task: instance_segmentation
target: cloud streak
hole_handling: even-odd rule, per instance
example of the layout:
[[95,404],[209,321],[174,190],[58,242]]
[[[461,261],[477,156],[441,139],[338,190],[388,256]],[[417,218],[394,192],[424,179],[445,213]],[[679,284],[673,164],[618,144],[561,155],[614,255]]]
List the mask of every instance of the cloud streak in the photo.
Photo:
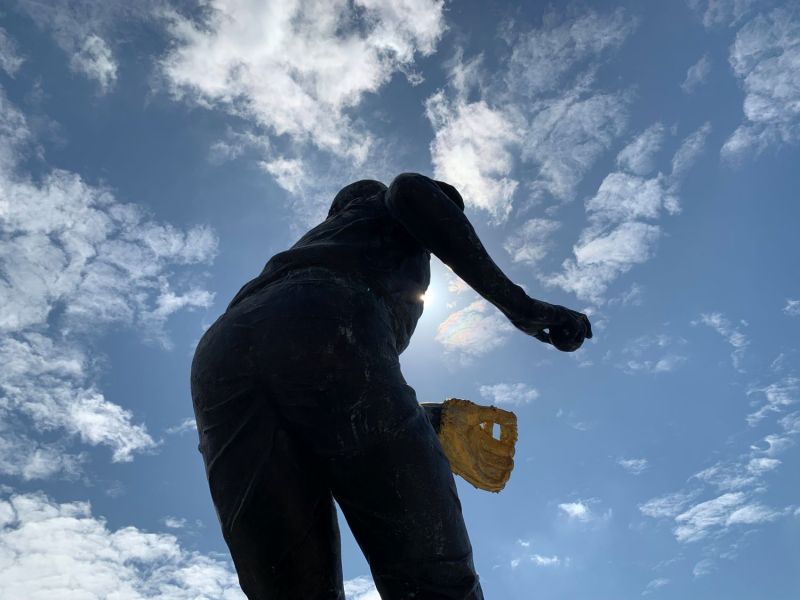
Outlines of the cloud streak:
[[[115,462],[129,462],[135,453],[155,449],[156,443],[130,411],[107,399],[94,382],[98,369],[83,346],[83,337],[96,335],[111,325],[134,326],[148,339],[170,346],[164,328],[167,319],[179,310],[209,307],[214,295],[197,285],[175,290],[172,281],[178,275],[185,277],[192,266],[210,262],[216,253],[216,235],[204,226],[183,230],[155,221],[136,205],[118,202],[110,191],[87,184],[76,173],[47,168],[36,181],[20,168],[21,160],[35,143],[24,115],[0,93],[0,189],[4,190],[0,205],[0,303],[5,307],[0,318],[0,358],[5,366],[0,376],[0,416],[17,429],[0,431],[0,443],[14,454],[0,469],[26,479],[60,474],[73,476],[82,462],[81,455],[70,455],[65,449],[74,439],[91,446],[108,446]],[[41,435],[52,436],[54,431],[66,436],[58,443],[38,441]]]

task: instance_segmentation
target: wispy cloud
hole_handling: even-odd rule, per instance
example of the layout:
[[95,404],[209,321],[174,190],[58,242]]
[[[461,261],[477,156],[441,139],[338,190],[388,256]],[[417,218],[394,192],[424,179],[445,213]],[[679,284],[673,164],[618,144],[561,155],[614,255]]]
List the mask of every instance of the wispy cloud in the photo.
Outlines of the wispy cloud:
[[747,421],[749,425],[754,426],[760,422],[770,413],[775,413],[783,411],[786,407],[800,401],[800,379],[793,376],[787,376],[781,380],[762,387],[754,387],[748,390],[748,395],[762,395],[765,401],[759,409],[747,416]]
[[698,496],[699,491],[680,491],[651,499],[639,506],[639,510],[647,516],[654,518],[670,518],[675,517]]
[[0,69],[4,70],[11,78],[15,75],[24,61],[18,52],[17,45],[15,41],[10,37],[5,29],[0,26]]
[[34,140],[24,115],[0,93],[0,186],[4,191],[0,229],[2,249],[0,256],[0,301],[5,309],[0,317],[0,356],[5,367],[0,374],[1,415],[19,430],[13,435],[1,431],[6,449],[18,452],[12,459],[20,468],[7,467],[5,471],[26,478],[58,473],[70,475],[82,462],[60,446],[38,442],[39,432],[65,434],[64,443],[75,441],[111,448],[113,461],[130,461],[135,453],[153,449],[157,445],[144,426],[135,422],[132,412],[107,399],[94,382],[98,369],[83,345],[83,336],[100,334],[108,325],[135,325],[146,337],[170,346],[163,326],[170,315],[180,310],[210,306],[213,295],[197,285],[175,290],[171,281],[191,274],[186,267],[210,262],[216,253],[216,235],[206,227],[195,227],[186,231],[153,220],[137,205],[118,202],[109,190],[90,185],[73,172],[43,169],[40,177],[34,180],[20,166]]
[[677,525],[674,531],[676,539],[680,542],[695,542],[704,538],[712,532],[736,525],[758,524],[772,521],[780,516],[780,512],[748,499],[743,492],[730,492],[693,506],[689,509],[675,517]]
[[662,129],[655,125],[641,133],[618,155],[618,165],[624,170],[611,173],[604,179],[595,195],[585,203],[589,224],[581,233],[573,249],[574,258],[566,259],[562,265],[562,271],[543,278],[544,282],[575,293],[578,297],[599,303],[603,302],[605,293],[612,282],[635,266],[648,261],[655,252],[655,245],[661,234],[661,226],[650,222],[659,218],[663,213],[676,214],[681,211],[677,194],[688,170],[702,151],[710,126],[706,124],[685,138],[673,156],[671,173],[668,177],[660,173],[648,178],[636,174],[652,169],[652,157],[657,153]]
[[705,83],[711,70],[712,63],[708,54],[704,54],[696,63],[689,67],[684,81],[681,85],[682,90],[688,94],[694,93],[699,87]]
[[152,449],[157,445],[143,425],[135,424],[131,412],[108,400],[90,383],[91,366],[86,354],[75,344],[56,343],[48,337],[37,333],[5,335],[0,345],[0,360],[5,366],[0,375],[0,391],[5,403],[0,411],[6,419],[21,419],[29,421],[40,431],[62,431],[88,444],[108,446],[112,451],[112,459],[116,462],[130,461],[134,453]]
[[643,177],[652,174],[656,168],[656,158],[664,143],[666,130],[662,123],[655,123],[638,135],[617,154],[616,163],[622,171]]
[[640,475],[649,468],[649,461],[645,458],[620,458],[617,462],[624,470],[633,475]]
[[[635,28],[637,21],[622,10],[607,13],[591,11],[571,20],[550,14],[544,27],[524,31],[506,31],[511,47],[510,56],[502,60],[500,73],[491,76],[482,72],[482,56],[465,61],[459,53],[451,63],[449,87],[436,92],[427,101],[427,114],[436,132],[431,151],[436,177],[447,180],[462,190],[466,202],[489,213],[496,223],[504,221],[511,212],[520,181],[514,177],[515,158],[522,164],[535,166],[538,175],[527,190],[537,198],[573,199],[578,184],[589,169],[626,126],[628,92],[608,92],[597,89],[594,76],[603,57],[619,47]],[[513,254],[529,259],[532,254],[514,250]]]
[[800,300],[794,299],[787,299],[785,307],[782,309],[785,315],[793,317],[800,316]]
[[374,583],[370,578],[361,576],[344,582],[344,588],[346,600],[382,600]]
[[515,263],[521,263],[533,266],[544,258],[554,245],[551,239],[552,235],[559,229],[560,223],[554,220],[539,218],[534,218],[526,221],[509,236],[504,244],[505,249]]
[[442,2],[435,0],[388,2],[366,2],[288,3],[273,1],[255,5],[245,0],[228,2],[212,1],[200,17],[190,18],[174,12],[168,14],[168,31],[175,44],[162,62],[163,72],[175,96],[204,106],[215,107],[255,122],[277,136],[286,135],[299,144],[309,142],[322,150],[362,163],[369,152],[372,138],[349,114],[349,110],[358,105],[367,94],[377,91],[395,73],[411,66],[416,56],[432,54],[444,28]]
[[657,590],[669,584],[670,580],[667,578],[657,578],[650,581],[646,586],[642,593],[643,596],[649,595],[653,593]]
[[784,144],[793,144],[800,141],[800,71],[796,66],[800,60],[800,11],[796,4],[791,3],[758,15],[740,29],[730,51],[730,64],[742,87],[745,95],[743,107],[744,121],[723,145],[721,152],[723,157],[729,159],[740,159],[748,153],[759,153],[769,147],[778,148]]
[[738,24],[754,10],[765,5],[772,4],[771,0],[688,0],[688,4],[696,13],[706,28],[711,28],[721,26],[734,26]]
[[[144,600],[193,600],[199,598],[226,600],[245,600],[236,575],[227,561],[182,547],[176,537],[169,533],[149,533],[132,526],[110,529],[105,518],[93,515],[89,502],[59,503],[40,493],[28,494],[12,494],[0,500],[0,551],[4,558],[0,576],[0,596],[7,598],[71,598],[78,589],[88,597],[99,598],[123,597]],[[359,577],[343,582],[347,600],[381,600],[370,578]],[[166,526],[174,531],[185,525],[182,519],[167,517]]]
[[437,328],[436,340],[443,345],[446,351],[459,353],[466,359],[484,354],[504,344],[509,334],[514,328],[503,315],[486,301],[481,299],[473,302],[466,307],[450,314]]
[[512,206],[512,198],[519,182],[509,177],[513,165],[512,150],[520,140],[519,130],[502,109],[491,108],[486,102],[467,102],[460,98],[450,102],[441,90],[426,101],[426,113],[435,130],[435,137],[431,144],[431,155],[435,176],[458,187],[467,204],[488,211],[498,223],[507,218]]
[[568,520],[582,522],[589,522],[596,518],[596,516],[592,511],[588,503],[581,501],[561,503],[558,506],[559,510],[566,516]]
[[5,422],[0,427],[0,473],[6,475],[20,478],[26,481],[59,477],[70,479],[77,478],[82,472],[84,463],[87,457],[83,453],[77,454],[68,452],[63,443],[55,443],[45,442],[34,439],[28,435],[13,429],[21,429],[20,425],[6,416]]
[[622,352],[625,357],[617,366],[628,374],[645,373],[655,374],[672,372],[687,361],[687,356],[678,350],[687,344],[686,339],[662,333],[663,334],[652,334],[640,336],[626,343]]
[[530,540],[517,539],[517,544],[518,548],[515,548],[515,556],[510,560],[509,565],[512,569],[516,569],[522,566],[531,565],[535,567],[546,568],[552,568],[562,566],[568,566],[570,561],[569,558],[563,558],[557,555],[545,555],[531,551],[532,544]]
[[730,320],[719,312],[701,314],[700,319],[696,321],[691,321],[692,325],[702,324],[711,328],[724,338],[727,343],[733,348],[731,355],[732,364],[737,370],[742,371],[742,364],[746,350],[750,343],[747,337],[738,326],[734,325]]
[[182,434],[188,431],[197,431],[197,426],[196,421],[194,417],[188,417],[178,424],[170,427],[164,431],[168,434]]
[[493,385],[482,385],[479,390],[481,397],[498,405],[521,406],[532,402],[539,397],[539,392],[535,389],[524,383],[500,383]]
[[90,505],[85,502],[57,503],[42,494],[18,494],[0,502],[0,547],[5,558],[4,567],[0,572],[0,596],[12,598],[69,597],[77,589],[93,597],[121,596],[146,599],[165,598],[180,600],[201,597],[243,599],[236,576],[224,562],[206,555],[189,551],[181,547],[175,537],[169,534],[147,533],[133,527],[110,530],[104,519],[92,515]]
[[102,94],[112,90],[118,78],[119,64],[113,45],[124,25],[136,22],[151,21],[158,8],[162,4],[161,0],[140,0],[136,2],[126,2],[118,0],[99,1],[95,0],[77,0],[67,3],[44,3],[37,0],[18,0],[17,5],[30,16],[39,27],[51,34],[54,40],[67,56],[71,70],[93,81]]

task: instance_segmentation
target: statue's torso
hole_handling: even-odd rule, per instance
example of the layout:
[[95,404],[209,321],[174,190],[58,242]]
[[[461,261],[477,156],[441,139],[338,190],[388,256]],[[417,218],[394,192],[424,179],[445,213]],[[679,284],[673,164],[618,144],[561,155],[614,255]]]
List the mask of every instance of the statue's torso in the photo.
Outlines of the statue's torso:
[[406,348],[423,309],[422,295],[428,287],[430,279],[429,254],[388,212],[381,193],[371,197],[356,199],[339,212],[308,232],[291,248],[272,257],[259,276],[244,286],[231,303],[231,308],[241,300],[291,272],[310,267],[324,267],[366,284],[384,301],[393,325],[398,353]]

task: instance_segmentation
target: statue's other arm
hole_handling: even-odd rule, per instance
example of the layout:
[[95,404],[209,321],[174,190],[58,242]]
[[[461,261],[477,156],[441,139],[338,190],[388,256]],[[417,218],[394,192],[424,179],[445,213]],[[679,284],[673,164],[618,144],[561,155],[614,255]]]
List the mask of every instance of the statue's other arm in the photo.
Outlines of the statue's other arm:
[[[491,259],[466,216],[434,180],[419,174],[405,173],[395,178],[385,194],[385,201],[389,211],[417,241],[441,260],[478,293],[498,308],[517,328],[544,341],[548,341],[547,335],[542,330],[575,318],[567,314],[573,311],[531,298],[525,292],[522,288],[512,282]],[[592,337],[587,318],[585,328],[586,337]]]

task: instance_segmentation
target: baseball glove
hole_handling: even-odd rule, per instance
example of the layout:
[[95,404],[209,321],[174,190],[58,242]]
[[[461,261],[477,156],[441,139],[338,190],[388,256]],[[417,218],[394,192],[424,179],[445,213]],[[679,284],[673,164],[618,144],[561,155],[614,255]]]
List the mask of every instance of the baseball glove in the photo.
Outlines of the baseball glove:
[[[442,404],[441,423],[438,433],[438,437],[450,462],[452,472],[460,476],[475,487],[492,492],[498,492],[504,488],[510,477],[514,465],[513,458],[518,435],[516,414],[491,406],[480,406],[468,400],[452,398]],[[499,425],[499,439],[493,436],[494,423]]]

